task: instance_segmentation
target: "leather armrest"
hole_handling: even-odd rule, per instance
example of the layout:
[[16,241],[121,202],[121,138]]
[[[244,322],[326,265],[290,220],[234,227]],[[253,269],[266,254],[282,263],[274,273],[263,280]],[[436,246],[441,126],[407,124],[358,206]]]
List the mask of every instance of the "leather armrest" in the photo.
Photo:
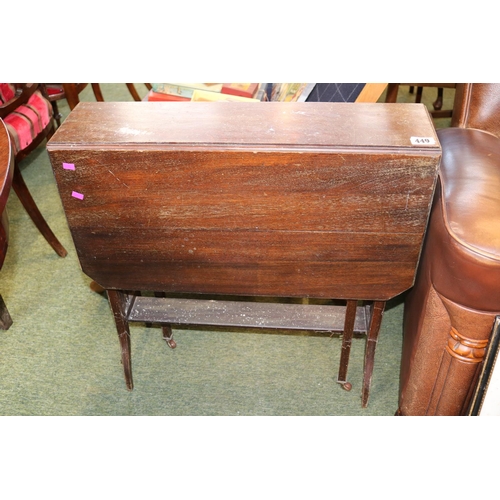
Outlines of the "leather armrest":
[[[429,242],[431,248],[425,250],[432,255],[432,282],[438,292],[450,299],[471,307],[483,310],[497,310],[500,303],[500,213],[500,139],[483,131],[472,129],[449,128],[438,132],[443,152],[439,185],[429,229],[434,235]],[[491,293],[485,294],[486,289]]]

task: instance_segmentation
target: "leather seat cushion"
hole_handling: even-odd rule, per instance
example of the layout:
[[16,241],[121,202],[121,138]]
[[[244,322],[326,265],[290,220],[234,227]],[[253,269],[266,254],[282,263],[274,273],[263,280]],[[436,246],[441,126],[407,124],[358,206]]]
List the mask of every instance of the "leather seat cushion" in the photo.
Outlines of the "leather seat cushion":
[[438,136],[442,146],[443,156],[440,171],[443,217],[448,231],[458,244],[479,255],[495,260],[500,260],[500,139],[488,133],[475,129],[450,128],[438,131]]

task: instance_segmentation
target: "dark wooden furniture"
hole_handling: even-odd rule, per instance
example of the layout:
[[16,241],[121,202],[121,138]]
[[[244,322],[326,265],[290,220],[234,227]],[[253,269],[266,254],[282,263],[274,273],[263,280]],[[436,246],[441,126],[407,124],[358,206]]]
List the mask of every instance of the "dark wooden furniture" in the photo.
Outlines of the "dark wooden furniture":
[[[353,332],[367,333],[362,403],[367,404],[377,339],[385,302],[412,286],[440,161],[440,147],[427,111],[421,104],[271,103],[81,103],[68,117],[47,146],[72,236],[83,271],[107,291],[119,335],[127,388],[132,389],[129,321],[157,322],[165,326],[164,337],[170,338],[170,324],[199,324],[343,331],[342,352],[338,383],[350,388],[345,376]],[[130,291],[173,293],[246,296],[342,299],[346,305],[277,304],[142,296]]]
[[385,102],[389,103],[393,103],[397,102],[397,97],[400,85],[404,85],[409,86],[410,93],[413,93],[415,88],[417,89],[415,96],[415,102],[420,104],[422,96],[423,87],[430,87],[437,88],[437,97],[433,104],[433,110],[430,110],[430,113],[433,118],[448,118],[452,117],[453,109],[442,109],[443,102],[444,88],[455,89],[457,84],[455,83],[388,83]]
[[[14,169],[12,186],[16,194],[30,217],[37,228],[52,248],[59,256],[64,257],[67,255],[67,251],[60,242],[51,229],[40,211],[27,186],[22,175],[19,165],[21,161],[37,148],[42,142],[50,137],[54,130],[54,122],[51,114],[47,124],[32,138],[27,145],[20,147],[13,153]],[[36,83],[26,83],[24,84],[16,84],[17,92],[15,96],[9,101],[0,106],[0,118],[8,121],[10,115],[17,113],[24,116],[21,106],[29,105],[31,97],[39,90],[40,84]],[[26,118],[26,122],[29,122],[29,118]]]
[[[8,246],[9,228],[6,206],[11,187],[14,168],[9,136],[5,125],[0,118],[0,269],[5,259]],[[12,325],[12,320],[4,301],[0,294],[0,329],[6,330]]]
[[[54,114],[54,118],[58,126],[60,126],[62,116],[59,112],[57,102],[62,99],[66,99],[71,111],[80,102],[79,94],[87,87],[88,83],[46,83],[45,86],[48,98],[52,105]],[[97,102],[103,102],[104,98],[101,91],[99,83],[91,83],[92,90]],[[132,97],[136,101],[141,101],[141,98],[136,89],[133,83],[125,83]],[[151,91],[152,85],[148,83],[143,84]]]
[[[71,110],[79,103],[79,93],[89,84],[63,83],[62,87],[69,106]],[[104,98],[101,91],[99,83],[91,83],[92,90],[97,102],[104,102]],[[127,83],[126,85],[131,95],[135,101],[142,101],[133,83]],[[145,84],[148,89],[151,90],[152,86],[148,83],[149,84]]]
[[[83,91],[87,87],[88,83],[70,83],[66,84],[58,83],[46,83],[42,85],[45,87],[48,100],[50,101],[53,109],[53,115],[58,127],[61,125],[61,120],[62,116],[58,108],[58,101],[66,99],[70,108],[73,109],[79,101],[79,93]],[[100,89],[93,86],[92,89],[97,100],[100,93]],[[97,89],[98,93],[95,93]],[[100,100],[103,101],[102,97]]]

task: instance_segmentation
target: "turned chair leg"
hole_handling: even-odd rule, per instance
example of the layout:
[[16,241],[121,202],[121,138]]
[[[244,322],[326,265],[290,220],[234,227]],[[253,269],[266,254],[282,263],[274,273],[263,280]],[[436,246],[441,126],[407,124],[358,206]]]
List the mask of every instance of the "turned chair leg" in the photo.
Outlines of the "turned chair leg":
[[434,110],[438,110],[438,111],[442,109],[443,101],[444,89],[440,87],[438,89],[438,94],[436,99],[433,103],[433,106]]
[[26,185],[23,178],[18,165],[16,163],[14,170],[12,185],[16,194],[37,228],[57,254],[62,257],[66,256],[67,252],[54,234],[41,214]]
[[56,101],[52,101],[51,103],[53,111],[53,116],[57,124],[57,127],[60,127],[61,123],[62,114],[59,111],[58,106]]

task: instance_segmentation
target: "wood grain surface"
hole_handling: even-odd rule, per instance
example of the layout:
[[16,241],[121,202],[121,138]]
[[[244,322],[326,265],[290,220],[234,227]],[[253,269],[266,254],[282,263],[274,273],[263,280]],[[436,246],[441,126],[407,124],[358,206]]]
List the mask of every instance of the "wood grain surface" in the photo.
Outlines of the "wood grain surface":
[[[413,283],[435,184],[440,157],[439,144],[425,106],[416,104],[285,103],[79,103],[49,142],[48,149],[66,215],[83,271],[106,289],[278,296],[386,300],[408,289]],[[413,146],[410,137],[431,138],[429,145]],[[62,163],[73,163],[75,170],[64,170]],[[83,199],[72,197],[73,192],[82,193]]]

